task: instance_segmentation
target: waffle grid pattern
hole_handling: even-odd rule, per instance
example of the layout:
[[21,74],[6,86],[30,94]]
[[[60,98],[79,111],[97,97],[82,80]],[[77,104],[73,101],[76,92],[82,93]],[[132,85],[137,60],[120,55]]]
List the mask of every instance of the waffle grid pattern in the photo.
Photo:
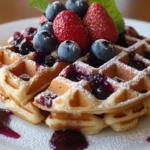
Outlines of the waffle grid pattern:
[[[0,72],[1,76],[0,81],[0,93],[2,101],[5,103],[6,107],[22,118],[30,122],[35,124],[39,123],[46,118],[45,123],[51,128],[58,130],[58,129],[73,128],[81,131],[87,134],[94,134],[99,132],[106,127],[110,127],[116,131],[122,131],[130,129],[136,126],[140,117],[147,114],[150,114],[150,67],[150,40],[144,37],[138,35],[136,31],[129,27],[128,26],[124,39],[123,47],[118,45],[114,45],[114,48],[116,56],[104,64],[98,67],[90,66],[90,54],[87,54],[78,60],[73,64],[69,65],[63,62],[56,62],[51,68],[37,65],[34,61],[33,52],[26,56],[23,56],[14,52],[13,47],[6,47],[0,48]],[[101,91],[104,86],[104,93],[99,97],[97,91]],[[96,86],[98,81],[103,86],[100,88],[94,86]],[[45,117],[45,110],[48,115],[48,117]]]

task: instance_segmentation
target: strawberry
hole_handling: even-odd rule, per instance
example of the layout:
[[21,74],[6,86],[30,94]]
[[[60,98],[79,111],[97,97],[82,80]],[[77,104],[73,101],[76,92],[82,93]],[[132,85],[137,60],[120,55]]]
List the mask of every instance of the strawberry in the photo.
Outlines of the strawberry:
[[118,31],[112,19],[107,12],[104,7],[100,4],[96,2],[93,2],[88,9],[87,13],[84,20],[85,24],[86,24],[91,36],[92,42],[99,39],[103,39],[113,42],[111,43],[115,43],[117,41],[118,37]]
[[46,21],[48,21],[46,17],[43,15],[40,17],[39,24],[41,24]]
[[53,25],[54,34],[59,42],[60,43],[61,43],[66,40],[71,40],[77,43],[83,51],[87,50],[89,46],[89,38],[88,31],[83,22],[78,16],[78,15],[73,12],[74,11],[68,10],[64,10],[58,14],[54,20]]

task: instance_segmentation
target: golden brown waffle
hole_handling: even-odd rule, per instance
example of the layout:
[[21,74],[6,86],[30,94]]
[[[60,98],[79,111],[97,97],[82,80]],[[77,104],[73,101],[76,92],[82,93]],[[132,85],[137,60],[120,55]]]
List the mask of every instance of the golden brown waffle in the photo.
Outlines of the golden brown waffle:
[[[116,56],[109,61],[102,65],[94,67],[90,65],[90,54],[88,54],[74,63],[74,64],[67,67],[60,73],[61,74],[52,81],[48,89],[35,97],[34,101],[34,105],[38,106],[40,109],[48,111],[52,114],[47,118],[46,122],[51,128],[56,129],[62,129],[67,128],[68,122],[74,127],[79,118],[72,120],[73,116],[88,115],[90,116],[103,114],[104,116],[103,120],[106,126],[103,126],[103,122],[98,124],[104,127],[109,126],[117,131],[121,131],[130,129],[134,127],[138,122],[139,117],[150,113],[150,104],[149,100],[150,96],[150,70],[149,68],[150,62],[149,58],[150,54],[150,40],[138,35],[135,31],[128,28],[126,32],[125,39],[126,45],[128,42],[128,46],[122,47],[114,44],[114,48]],[[102,80],[106,80],[100,84],[106,84],[113,89],[113,92],[108,94],[106,98],[101,99],[93,92],[93,88],[91,80],[91,75],[94,78],[102,77],[101,81]],[[65,114],[73,115],[64,119],[58,117]],[[79,126],[79,130],[82,131],[82,127]],[[93,119],[92,123],[88,123],[90,124],[95,123]],[[60,124],[62,120],[63,124]],[[82,121],[85,123],[87,121]],[[84,131],[87,133],[89,131]],[[95,132],[93,130],[93,135]],[[90,133],[92,133],[90,129]]]
[[35,95],[39,92],[43,90],[48,87],[52,79],[57,76],[60,72],[68,63],[64,62],[57,62],[51,67],[50,67],[39,65],[34,61],[34,53],[31,53],[25,56],[23,56],[20,54],[14,52],[14,50],[13,46],[7,46],[5,47],[0,47],[0,72],[1,76],[0,81],[0,94],[4,97],[5,97],[3,101],[5,103],[6,107],[19,116],[24,119],[34,124],[40,123],[44,118],[41,114],[39,109],[35,106],[33,106],[32,101]]
[[48,117],[46,120],[46,124],[51,128],[55,130],[68,129],[72,129],[79,130],[86,134],[95,134],[99,132],[107,126],[104,122],[104,119],[100,117],[94,115],[84,114],[79,114],[81,115],[75,114],[77,115],[65,113],[60,112],[56,113],[57,112],[52,112]]
[[15,102],[15,101],[10,99],[6,96],[4,92],[2,93],[1,91],[0,96],[0,98],[5,105],[5,107],[11,111],[16,115],[33,124],[38,124],[45,119],[45,117],[40,109],[35,106],[30,102],[23,106],[24,105],[20,105],[16,103]]
[[54,67],[46,67],[38,64],[32,60],[28,59],[31,54],[27,56],[23,56],[5,48],[1,48],[0,52],[2,53],[1,64],[1,70],[0,68],[1,75],[0,84],[8,97],[9,97],[19,104],[24,104],[28,102],[31,99],[40,91],[47,87],[50,83],[53,78],[57,76],[60,71],[66,66],[66,63],[62,62],[57,62],[52,66]]
[[[57,62],[51,67],[47,67],[39,65],[34,61],[34,51],[25,56],[15,53],[13,46],[9,46],[0,48],[0,72],[1,76],[0,81],[0,91],[1,97],[7,108],[22,118],[34,124],[40,123],[44,118],[39,109],[41,109],[50,112],[50,114],[46,120],[46,124],[53,129],[59,129],[72,128],[80,130],[85,133],[90,134],[94,134],[99,132],[105,127],[109,126],[117,131],[123,131],[134,127],[138,122],[139,117],[150,113],[150,104],[149,100],[150,96],[150,68],[149,70],[150,61],[144,57],[148,57],[150,50],[150,40],[140,36],[132,27],[127,27],[125,33],[114,47],[115,53],[115,57],[109,61],[102,65],[96,65],[91,63],[90,54],[87,54],[72,65],[68,66],[67,62]],[[101,79],[101,85],[106,84],[111,90],[107,92],[107,91],[99,97],[93,90],[94,84]],[[144,69],[137,70],[130,59],[132,59],[140,62],[142,61],[144,65]],[[72,67],[75,69],[71,77],[66,75]],[[53,53],[52,56],[57,57],[57,54]],[[65,68],[61,73],[59,72],[64,68]],[[32,105],[33,98],[34,100]],[[76,76],[74,80],[74,76]]]

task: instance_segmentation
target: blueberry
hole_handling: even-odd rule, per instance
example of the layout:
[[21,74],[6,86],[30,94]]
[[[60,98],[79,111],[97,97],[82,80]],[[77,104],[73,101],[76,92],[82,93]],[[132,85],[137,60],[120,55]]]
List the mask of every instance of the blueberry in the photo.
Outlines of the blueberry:
[[50,53],[56,49],[57,47],[57,42],[53,34],[50,33],[46,31],[42,31],[40,32],[39,32],[34,36],[33,41],[34,48],[38,51],[47,54],[45,53]]
[[50,21],[53,21],[57,14],[66,9],[65,6],[65,5],[58,1],[56,1],[48,5],[47,10],[46,8],[45,14],[46,18]]
[[75,12],[77,14],[82,18],[84,17],[86,13],[88,8],[88,4],[87,0],[67,0],[66,5],[66,9],[71,10]]
[[97,40],[92,44],[90,51],[91,57],[94,59],[92,60],[96,59],[96,60],[104,63],[108,61],[109,60],[114,57],[115,54],[112,44],[108,41],[101,39]]
[[47,32],[48,30],[48,32],[53,34],[53,23],[48,21],[44,22],[43,22],[38,29],[38,32],[46,30]]
[[67,40],[65,41],[59,45],[58,50],[58,56],[59,58],[67,61],[71,63],[76,61],[81,55],[81,50],[78,44],[73,41],[69,40]]

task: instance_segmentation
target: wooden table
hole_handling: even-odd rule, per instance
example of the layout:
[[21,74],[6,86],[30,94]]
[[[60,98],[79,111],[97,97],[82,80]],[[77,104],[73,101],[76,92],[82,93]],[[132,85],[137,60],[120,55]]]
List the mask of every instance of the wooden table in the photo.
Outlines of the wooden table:
[[[4,23],[15,20],[27,18],[38,16],[42,15],[41,14],[41,12],[29,6],[28,5],[29,0],[0,0],[0,23]],[[124,17],[132,18],[137,19],[148,21],[150,21],[150,15],[149,11],[150,7],[150,0],[116,0],[117,4],[118,5],[121,12],[122,12]]]

